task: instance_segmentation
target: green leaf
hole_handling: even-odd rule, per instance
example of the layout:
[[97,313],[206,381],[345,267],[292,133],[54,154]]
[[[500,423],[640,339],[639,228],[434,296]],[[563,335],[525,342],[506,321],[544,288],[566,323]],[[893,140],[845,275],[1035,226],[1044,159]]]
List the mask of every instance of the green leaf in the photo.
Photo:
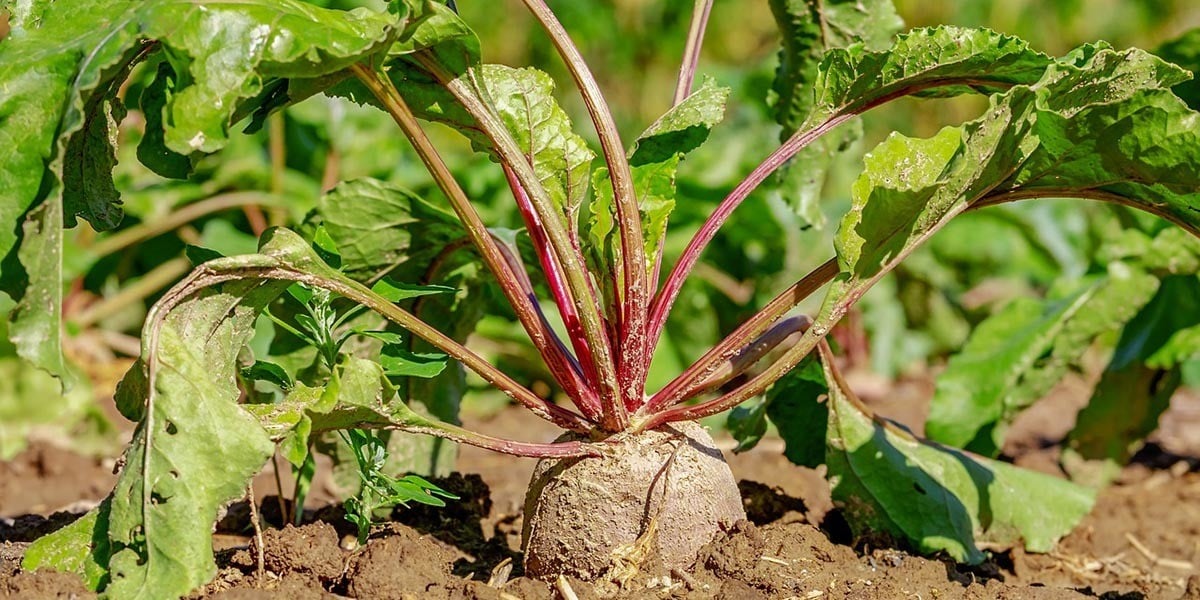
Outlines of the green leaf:
[[852,188],[852,211],[844,218],[835,243],[844,275],[830,298],[837,298],[884,273],[953,217],[972,207],[1029,197],[1074,196],[1121,202],[1167,218],[1192,231],[1198,231],[1200,197],[1193,184],[1200,171],[1200,159],[1193,150],[1200,139],[1200,118],[1163,88],[1178,80],[1179,72],[1156,57],[1137,50],[1121,52],[1100,49],[1079,65],[1055,63],[1035,86],[1016,86],[993,100],[986,115],[959,128],[946,128],[930,139],[918,140],[893,134],[866,157],[866,168]]
[[[389,51],[392,56],[408,54],[424,50],[432,52],[440,63],[456,74],[465,73],[468,68],[480,64],[480,44],[476,35],[457,14],[455,10],[436,0],[402,0],[407,11],[408,21]],[[392,6],[399,5],[393,1]]]
[[734,449],[734,453],[739,453],[747,451],[755,447],[767,432],[767,423],[765,414],[766,402],[762,399],[757,399],[737,406],[729,412],[726,422],[726,428],[730,434],[738,443]]
[[[768,98],[775,121],[782,126],[781,139],[785,140],[799,129],[813,109],[815,84],[821,60],[830,49],[851,46],[873,50],[883,50],[889,46],[893,35],[904,26],[890,0],[817,2],[806,0],[772,0],[769,5],[781,35],[779,62]],[[824,225],[824,216],[818,205],[826,173],[839,154],[861,136],[861,123],[844,128],[837,134],[818,140],[802,150],[788,164],[777,171],[774,180],[781,198],[810,224],[820,227]]]
[[342,265],[342,260],[337,245],[324,226],[317,226],[313,235],[313,247],[322,260],[335,269],[340,269]]
[[776,122],[783,126],[785,138],[795,132],[808,118],[814,102],[813,92],[821,59],[832,49],[852,46],[871,51],[880,51],[889,48],[892,36],[904,26],[890,0],[871,0],[867,2],[842,0],[819,2],[807,0],[770,0],[769,5],[781,35],[779,61],[769,99]]
[[[1178,37],[1163,44],[1155,50],[1155,54],[1172,63],[1178,65],[1195,73],[1200,69],[1200,29],[1192,29]],[[1187,81],[1179,83],[1172,88],[1173,92],[1188,103],[1193,110],[1200,110],[1200,81],[1194,77]]]
[[[584,140],[573,131],[569,117],[558,104],[554,94],[554,82],[547,73],[531,68],[518,68],[489,64],[478,66],[470,72],[471,84],[479,87],[482,96],[489,99],[494,110],[530,163],[538,179],[546,190],[552,203],[559,209],[564,223],[573,231],[582,204],[586,196],[591,161],[595,156]],[[443,86],[436,83],[421,68],[401,61],[388,73],[415,114],[423,119],[448,125],[467,137],[475,150],[488,153],[494,160],[499,161],[490,141],[476,122]],[[357,100],[371,102],[356,88],[345,87],[339,90]]]
[[[148,324],[146,339],[158,339],[157,354],[144,354],[122,383],[121,394],[136,394],[149,403],[125,457],[125,465],[113,494],[108,534],[113,552],[109,565],[112,581],[105,593],[122,598],[159,598],[180,596],[208,582],[217,570],[213,561],[211,533],[219,508],[244,495],[246,486],[275,450],[265,431],[237,403],[239,393],[234,376],[237,354],[253,330],[254,319],[264,305],[282,293],[288,283],[244,280],[227,283],[218,290],[201,292],[172,309],[156,332],[153,318]],[[156,365],[152,382],[144,374],[150,360]]]
[[245,405],[246,410],[252,413],[274,441],[281,442],[288,451],[288,460],[298,466],[305,462],[311,437],[325,431],[357,427],[388,425],[395,403],[396,389],[388,381],[381,367],[372,361],[343,354],[324,385],[312,387],[300,383],[280,403]]
[[[658,263],[665,237],[668,218],[674,208],[676,192],[675,179],[678,166],[686,154],[700,147],[707,139],[710,132],[723,118],[729,89],[717,86],[711,78],[705,78],[700,87],[662,116],[639,136],[629,153],[635,191],[639,201],[648,270],[652,271]],[[606,180],[602,185],[611,188],[611,184]],[[610,188],[605,197],[611,196]]]
[[401,302],[405,300],[426,296],[442,294],[453,294],[456,290],[450,287],[438,285],[418,285],[399,282],[386,277],[381,279],[372,286],[372,291],[392,302]]
[[921,28],[899,35],[890,49],[876,51],[856,45],[827,51],[816,74],[811,107],[804,113],[799,128],[808,129],[838,114],[853,114],[900,95],[915,94],[949,96],[967,93],[996,93],[1015,85],[1036,83],[1054,61],[1047,55],[1031,50],[1023,40],[988,30],[945,26],[933,28]]
[[[62,199],[52,199],[32,209],[25,218],[22,230],[23,239],[16,255],[20,263],[15,270],[23,270],[27,276],[20,289],[12,293],[18,304],[9,316],[8,338],[15,346],[19,356],[61,380],[63,392],[68,391],[75,384],[62,353],[62,329],[61,324],[63,291],[62,272]],[[16,280],[6,264],[4,268],[7,282]],[[22,222],[18,219],[11,222]]]
[[52,533],[35,540],[26,550],[21,565],[22,569],[29,571],[47,569],[79,575],[88,590],[97,591],[108,582],[107,566],[110,554],[110,546],[107,536],[109,515],[112,500],[111,496],[104,499],[100,504],[72,523]]
[[254,253],[257,248],[257,237],[237,229],[233,224],[226,220],[215,219],[204,223],[198,242],[198,246],[222,256],[231,256]]
[[1062,464],[1075,480],[1097,487],[1105,485],[1143,444],[1145,437],[1157,428],[1159,416],[1167,409],[1171,396],[1181,382],[1180,363],[1167,360],[1172,351],[1167,349],[1177,336],[1200,325],[1200,282],[1195,275],[1166,277],[1155,295],[1126,326],[1109,363],[1097,384],[1091,400],[1078,415],[1075,427],[1067,437]]
[[700,86],[681,102],[662,115],[638,137],[629,153],[629,159],[632,166],[637,166],[668,161],[680,155],[689,153],[703,145],[712,129],[724,119],[725,107],[730,92],[729,88],[718,86],[711,77],[705,77]]
[[252,380],[265,381],[276,385],[286,391],[292,388],[294,384],[289,374],[280,365],[267,361],[259,360],[249,367],[242,369],[241,373],[244,378]]
[[[455,289],[454,293],[433,295],[422,300],[417,317],[438,326],[441,331],[460,343],[465,343],[489,307],[484,285],[491,277],[474,256],[456,253],[456,259],[445,265],[435,283]],[[458,361],[450,361],[440,373],[431,378],[409,377],[396,381],[399,391],[407,406],[420,413],[450,424],[459,423],[459,407],[468,388],[465,369]],[[440,438],[392,433],[387,438],[389,458],[385,473],[395,476],[410,472],[442,476],[454,471],[458,445]],[[441,352],[421,340],[413,339],[407,349],[417,355]]]
[[1122,327],[1151,299],[1159,285],[1158,278],[1120,263],[1112,263],[1108,276],[1097,282],[1086,282],[1082,290],[1065,298],[1041,301],[1024,298],[1016,300],[981,323],[961,352],[950,359],[944,372],[939,376],[926,427],[928,436],[936,441],[990,456],[998,456],[1008,426],[1019,412],[1041,398],[1073,367],[1079,367],[1085,353],[1099,337]]
[[530,68],[516,69],[500,65],[484,65],[480,72],[480,77],[498,114],[518,146],[529,159],[535,173],[548,193],[552,202],[562,210],[564,221],[573,231],[583,201],[586,196],[591,162],[595,155],[580,136],[573,132],[569,118],[559,106],[554,95],[554,82],[545,72]]
[[822,399],[829,392],[821,362],[811,357],[806,359],[772,387],[767,393],[767,416],[776,427],[785,442],[784,455],[794,464],[811,468],[815,468],[825,462],[825,442],[829,417],[829,404]]
[[363,178],[342,183],[318,199],[316,208],[309,220],[308,226],[322,226],[335,244],[342,261],[342,268],[352,276],[365,279],[386,268],[402,268],[394,276],[417,281],[434,257],[453,241],[466,235],[462,227],[452,215],[422,200],[411,192],[381,181]]
[[395,20],[390,15],[360,8],[350,11],[322,9],[297,0],[254,1],[206,6],[204,10],[167,0],[147,6],[142,12],[142,25],[148,36],[162,41],[169,61],[187,84],[176,90],[165,114],[165,147],[180,153],[217,151],[227,142],[230,119],[241,100],[256,97],[272,79],[303,78],[312,79],[344,69],[386,46]]
[[414,353],[399,347],[388,345],[383,348],[380,358],[380,363],[387,376],[430,378],[435,377],[445,370],[447,363],[447,358],[445,354],[435,353]]
[[[59,376],[63,371],[59,341],[61,269],[61,228],[81,214],[98,229],[113,228],[122,217],[112,175],[117,121],[125,114],[116,95],[132,65],[152,52],[162,53],[178,76],[171,94],[148,124],[163,123],[162,147],[179,153],[212,152],[223,146],[240,101],[255,97],[271,81],[294,77],[311,78],[339,71],[386,45],[395,21],[392,16],[363,9],[339,11],[318,8],[296,0],[260,0],[200,6],[176,0],[156,0],[134,3],[100,0],[93,2],[64,1],[42,4],[34,17],[17,19],[0,49],[0,136],[7,141],[0,150],[0,162],[6,166],[0,181],[0,222],[15,223],[26,217],[26,230],[0,229],[0,258],[4,265],[3,291],[22,301],[22,314],[14,319],[10,334],[21,341],[22,357]],[[148,135],[157,144],[157,131]],[[161,99],[150,97],[150,106]]]
[[74,386],[69,392],[63,394],[59,381],[52,376],[40,370],[31,370],[17,357],[5,356],[0,358],[0,461],[9,461],[27,446],[30,434],[37,430],[60,432],[63,439],[68,440],[78,435],[72,435],[73,430],[90,418],[104,418],[98,415],[92,388],[86,384]]
[[127,70],[108,80],[103,91],[99,89],[85,102],[83,129],[69,139],[64,150],[62,173],[64,216],[66,226],[73,227],[76,223],[76,215],[83,215],[98,231],[116,228],[123,217],[118,192],[113,181],[112,173],[116,163],[117,128],[128,112],[117,94],[118,89],[127,74]]
[[[835,503],[843,507],[854,533],[886,532],[906,540],[923,553],[943,551],[959,562],[978,563],[986,557],[978,546],[983,543],[1007,546],[1022,544],[1031,552],[1047,552],[1089,512],[1094,501],[1094,492],[1063,480],[919,440],[902,428],[872,417],[827,363],[824,376],[830,381],[827,462]],[[1035,504],[1028,501],[1032,497],[1042,499]]]
[[223,258],[225,255],[213,249],[190,244],[185,246],[184,251],[185,256],[193,266],[198,266],[206,262],[219,258]]
[[[63,177],[69,146],[77,157],[81,148],[93,148],[84,141],[96,128],[87,126],[89,115],[96,116],[94,97],[103,98],[114,87],[111,80],[129,59],[127,49],[134,39],[134,28],[118,17],[125,9],[125,3],[97,1],[79,7],[56,3],[41,7],[35,18],[13,20],[11,33],[0,46],[0,85],[5,91],[0,100],[0,153],[0,163],[6,166],[0,174],[0,222],[7,224],[0,229],[0,258],[5,277],[0,277],[0,288],[21,302],[8,331],[21,356],[35,365],[61,378],[67,373],[61,352],[61,251],[63,222],[69,218],[63,208],[65,195],[77,202],[81,189],[65,190]],[[10,226],[24,221],[24,228]]]
[[166,147],[164,121],[166,108],[177,86],[178,77],[168,62],[164,61],[159,64],[155,77],[149,85],[144,88],[139,100],[139,105],[146,122],[144,134],[137,147],[136,153],[138,160],[156,174],[173,179],[186,179],[192,171],[193,163],[190,155],[181,154]]
[[[132,58],[127,51],[135,44],[136,26],[126,15],[132,11],[125,2],[99,1],[84,3],[49,3],[34,18],[23,24],[15,21],[11,32],[0,47],[0,85],[6,90],[0,101],[0,136],[7,141],[0,150],[0,163],[6,166],[0,181],[0,222],[16,223],[27,210],[41,202],[69,195],[77,203],[83,192],[78,186],[84,184],[105,188],[105,182],[81,179],[84,169],[95,167],[102,172],[108,156],[86,140],[108,142],[107,134],[96,138],[96,134],[107,127],[109,115],[100,113],[118,83],[112,80]],[[7,256],[18,240],[11,227],[0,229],[0,256]],[[94,150],[101,163],[83,164],[78,162],[66,164],[71,158],[82,159],[84,149]],[[75,173],[72,191],[63,189],[64,169]],[[43,173],[49,170],[48,189],[42,189]],[[107,179],[107,187],[111,187],[111,174],[100,174]],[[97,218],[96,225],[101,228],[106,222]],[[74,224],[74,216],[64,217]]]
[[931,439],[993,457],[999,454],[1005,427],[1019,410],[1031,404],[1048,390],[1041,386],[1031,387],[1022,384],[1025,375],[1035,369],[1037,361],[1050,351],[1066,323],[1088,304],[1096,288],[1092,288],[1059,301],[1045,302],[1029,298],[1018,298],[982,322],[974,331],[963,350],[951,358],[938,380],[925,430]]
[[1200,326],[1191,326],[1173,333],[1162,346],[1145,359],[1145,364],[1149,367],[1155,369],[1168,369],[1176,365],[1180,365],[1200,355]]

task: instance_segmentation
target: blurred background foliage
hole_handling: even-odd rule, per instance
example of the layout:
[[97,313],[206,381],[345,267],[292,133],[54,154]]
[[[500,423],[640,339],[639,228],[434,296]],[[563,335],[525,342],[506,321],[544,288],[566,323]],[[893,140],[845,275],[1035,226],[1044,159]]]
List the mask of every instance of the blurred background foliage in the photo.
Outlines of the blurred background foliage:
[[[339,181],[369,176],[400,185],[438,204],[441,194],[385,114],[338,99],[315,97],[278,114],[251,135],[235,136],[227,149],[199,160],[194,176],[184,181],[163,179],[133,158],[145,119],[135,103],[155,74],[156,64],[141,64],[123,93],[131,109],[122,126],[117,180],[127,215],[118,230],[96,234],[86,223],[67,231],[65,319],[71,336],[66,348],[84,389],[106,397],[138,351],[138,333],[147,308],[191,267],[184,248],[192,244],[230,255],[250,251],[266,225],[301,223],[321,194]],[[1049,202],[1000,206],[959,218],[894,274],[879,284],[836,335],[852,364],[887,378],[926,373],[963,345],[973,327],[1013,297],[1045,295],[1063,277],[1078,277],[1105,267],[1093,260],[1100,243],[1132,219],[1152,231],[1156,224],[1107,207]],[[769,181],[746,202],[710,247],[682,295],[656,359],[649,388],[656,390],[734,326],[802,274],[832,256],[830,237],[849,200],[850,185],[860,168],[862,155],[892,131],[922,137],[979,115],[987,101],[976,95],[946,100],[901,101],[865,116],[863,136],[832,166],[817,210],[798,215],[784,199],[780,181]],[[679,174],[680,203],[672,216],[664,266],[672,264],[697,227],[735,183],[778,145],[780,129],[771,117],[768,99],[780,38],[766,1],[716,0],[698,71],[733,89],[727,116],[705,145],[686,160]],[[589,60],[615,112],[625,140],[630,140],[669,107],[692,8],[689,0],[569,0],[550,3]],[[1034,48],[1059,56],[1085,41],[1104,39],[1116,47],[1154,48],[1200,24],[1200,4],[1190,0],[935,1],[896,0],[897,9],[909,27],[942,24],[984,26],[1028,40]],[[559,98],[583,136],[596,139],[560,59],[518,0],[459,0],[456,7],[482,38],[485,61],[543,68],[559,82]],[[520,220],[499,167],[474,154],[460,135],[432,123],[427,127],[485,220],[496,228],[520,229]],[[511,319],[486,316],[471,343],[538,393],[551,394],[547,376]],[[32,408],[44,399],[43,382],[30,381],[25,391],[0,387],[0,458],[10,457],[47,418]],[[102,434],[110,429],[89,403],[71,402],[72,410],[55,416],[59,428]],[[504,404],[504,397],[471,380],[467,408],[484,412]],[[252,346],[260,357],[271,354],[273,333],[265,325]],[[10,347],[0,345],[0,373],[19,368]],[[345,0],[313,0],[314,4],[341,9],[369,3]],[[79,436],[93,452],[106,447],[91,436]],[[21,424],[21,414],[35,415],[36,422]]]

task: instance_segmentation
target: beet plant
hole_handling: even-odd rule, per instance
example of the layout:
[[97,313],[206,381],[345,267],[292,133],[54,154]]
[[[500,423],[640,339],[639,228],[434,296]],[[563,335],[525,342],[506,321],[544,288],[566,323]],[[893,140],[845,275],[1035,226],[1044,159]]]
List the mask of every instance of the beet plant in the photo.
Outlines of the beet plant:
[[[784,38],[772,99],[784,139],[714,208],[673,265],[664,261],[665,230],[678,198],[674,180],[680,164],[722,120],[727,89],[694,77],[711,2],[697,1],[671,109],[627,144],[578,48],[542,0],[525,0],[567,67],[598,136],[599,155],[574,131],[547,75],[534,69],[481,63],[479,41],[451,6],[431,0],[394,2],[385,10],[326,10],[293,0],[90,2],[56,1],[13,4],[10,36],[0,46],[1,132],[4,290],[19,300],[9,332],[24,359],[60,375],[61,229],[82,217],[99,229],[116,226],[122,210],[112,178],[116,124],[125,114],[122,84],[140,62],[158,68],[139,100],[147,121],[137,158],[163,177],[186,177],[197,160],[227,144],[235,123],[259,128],[272,112],[317,94],[349,98],[389,114],[445,196],[444,207],[377,180],[345,181],[326,195],[301,228],[268,230],[254,255],[210,256],[160,299],[145,321],[140,358],[117,389],[118,408],[138,425],[113,494],[85,518],[30,547],[25,564],[76,571],[112,598],[158,598],[184,595],[212,578],[211,524],[279,448],[297,468],[310,460],[315,435],[340,429],[419,433],[539,460],[527,495],[524,545],[527,574],[620,579],[651,552],[668,568],[685,568],[720,528],[745,517],[733,476],[699,419],[738,407],[739,436],[761,435],[763,413],[776,422],[800,462],[823,462],[855,531],[879,530],[964,561],[979,561],[985,544],[1046,551],[1092,506],[1090,490],[925,440],[871,413],[846,385],[825,337],[866,291],[951,220],[965,212],[1038,197],[1105,201],[1150,212],[1196,234],[1200,220],[1200,117],[1170,91],[1190,73],[1147,52],[1091,43],[1056,59],[993,31],[942,26],[904,32],[889,1],[771,1]],[[707,246],[754,189],[774,177],[809,204],[832,157],[854,137],[860,115],[901,97],[986,96],[988,107],[979,118],[922,139],[893,134],[866,156],[828,260],[800,278],[659,390],[646,389],[650,363],[680,291]],[[465,367],[565,433],[551,443],[508,440],[469,431],[413,406],[447,390],[430,382]],[[479,310],[457,302],[472,284],[491,279],[571,405],[538,396],[464,343]],[[437,122],[458,131],[502,168],[525,227],[518,237],[488,227],[420,123]],[[261,314],[311,340],[321,358],[304,378],[265,361],[247,363],[243,349]],[[255,380],[273,381],[284,393],[275,402],[246,401]],[[290,321],[276,309],[288,296],[312,309]],[[795,315],[798,304],[825,288],[817,314]],[[364,308],[386,319],[386,328],[355,326]],[[352,340],[367,340],[370,352],[345,351]]]

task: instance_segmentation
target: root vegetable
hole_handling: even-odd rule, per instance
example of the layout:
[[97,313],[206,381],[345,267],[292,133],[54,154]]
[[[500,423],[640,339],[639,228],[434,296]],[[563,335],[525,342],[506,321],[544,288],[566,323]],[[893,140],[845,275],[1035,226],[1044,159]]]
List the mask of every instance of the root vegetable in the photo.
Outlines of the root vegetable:
[[[685,568],[695,560],[698,552],[723,527],[745,518],[741,497],[729,467],[707,431],[695,423],[685,422],[629,436],[613,444],[604,456],[561,460],[543,459],[535,469],[526,498],[523,540],[526,575],[547,579],[563,573],[591,582],[613,571],[616,554],[643,544],[664,569]],[[577,434],[568,434],[559,440],[578,439]]]

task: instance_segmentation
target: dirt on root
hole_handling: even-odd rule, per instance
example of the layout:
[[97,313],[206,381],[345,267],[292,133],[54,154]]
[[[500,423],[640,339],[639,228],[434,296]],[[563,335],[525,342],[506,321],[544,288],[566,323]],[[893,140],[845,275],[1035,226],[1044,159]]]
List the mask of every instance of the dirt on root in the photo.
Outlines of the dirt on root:
[[[1180,393],[1153,440],[1099,497],[1094,511],[1048,555],[996,549],[990,562],[969,568],[938,557],[922,558],[885,539],[855,540],[833,504],[822,472],[790,465],[778,440],[766,440],[751,452],[728,456],[741,490],[748,518],[716,536],[690,568],[664,571],[648,564],[627,582],[590,584],[570,579],[547,583],[523,577],[520,557],[521,505],[534,461],[515,460],[472,449],[463,450],[459,467],[470,474],[438,479],[434,482],[463,499],[442,508],[420,506],[399,510],[360,547],[339,505],[308,506],[305,526],[280,528],[280,502],[260,493],[260,512],[270,525],[262,534],[264,548],[260,560],[245,501],[230,506],[217,531],[218,577],[194,598],[528,599],[621,597],[625,598],[814,599],[1012,599],[1200,600],[1200,448],[1198,430],[1200,398]],[[81,458],[40,444],[8,463],[0,464],[0,598],[93,598],[72,575],[22,572],[18,566],[28,542],[68,524],[112,486],[111,462]],[[1043,416],[1017,426],[1004,450],[1015,463],[1053,473],[1057,470],[1056,440],[1070,428],[1076,396],[1067,385],[1040,407]],[[519,410],[505,410],[479,426],[480,430],[521,439],[551,439],[557,431]],[[910,411],[897,417],[919,433],[921,406],[890,398]]]

